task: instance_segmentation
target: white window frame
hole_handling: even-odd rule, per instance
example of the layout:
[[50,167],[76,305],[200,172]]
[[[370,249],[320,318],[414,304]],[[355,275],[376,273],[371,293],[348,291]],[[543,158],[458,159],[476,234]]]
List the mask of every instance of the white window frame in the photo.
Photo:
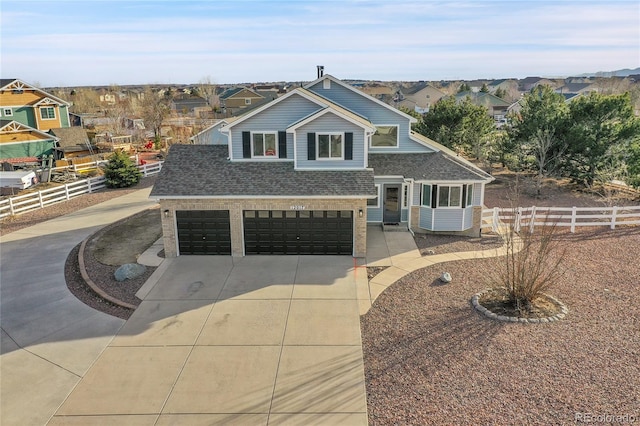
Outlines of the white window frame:
[[367,200],[367,208],[380,208],[381,206],[380,199],[381,201],[381,184],[375,184],[377,194],[376,201],[376,205],[370,205],[368,204],[369,200]]
[[473,190],[474,184],[467,184],[466,199],[466,203],[465,207],[468,207],[473,206]]
[[[39,108],[40,115],[40,119],[43,120],[54,120],[56,119],[55,108],[52,106],[44,106]],[[53,113],[53,117],[43,117],[43,114],[44,110],[48,110],[50,109]]]
[[251,98],[245,98],[245,105],[251,105],[251,101],[252,102]]
[[[256,131],[251,133],[251,158],[265,158],[269,159],[274,158],[279,158],[279,154],[278,150],[279,148],[278,133],[270,131]],[[274,155],[266,155],[264,143],[266,135],[274,135],[275,145],[275,151]],[[263,135],[263,155],[255,155],[254,144],[254,135]]]
[[[458,209],[462,208],[462,197],[463,193],[462,189],[463,185],[437,185],[437,195],[436,199],[437,203],[437,208],[442,209]],[[449,188],[448,201],[448,206],[440,206],[440,196],[441,188]],[[460,193],[459,204],[454,206],[451,205],[451,188],[459,188]]]
[[396,129],[396,142],[394,146],[375,146],[374,143],[375,133],[372,135],[369,141],[369,146],[370,148],[379,149],[397,149],[399,146],[400,129],[399,128],[400,126],[396,124],[379,124],[374,126],[376,126],[376,133],[378,127],[395,127]]
[[8,117],[13,116],[13,112],[11,108],[3,108],[3,115]]
[[[420,205],[423,207],[427,207],[431,208],[431,200],[432,196],[433,186],[432,184],[422,184]],[[425,187],[429,187],[429,192],[427,200],[427,204],[425,204],[425,197],[424,199],[425,191]]]
[[[333,161],[344,160],[345,154],[345,134],[342,132],[324,132],[322,133],[316,133],[316,160],[323,161]],[[331,156],[331,137],[338,135],[341,137],[341,148],[340,157],[335,157]],[[320,157],[320,136],[329,136],[329,157]]]

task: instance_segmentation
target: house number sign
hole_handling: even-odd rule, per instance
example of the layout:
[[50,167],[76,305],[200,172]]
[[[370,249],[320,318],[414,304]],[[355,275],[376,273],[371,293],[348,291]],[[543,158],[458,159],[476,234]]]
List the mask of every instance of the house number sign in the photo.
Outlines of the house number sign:
[[290,205],[290,210],[305,210],[305,206],[301,205],[292,205],[291,207]]

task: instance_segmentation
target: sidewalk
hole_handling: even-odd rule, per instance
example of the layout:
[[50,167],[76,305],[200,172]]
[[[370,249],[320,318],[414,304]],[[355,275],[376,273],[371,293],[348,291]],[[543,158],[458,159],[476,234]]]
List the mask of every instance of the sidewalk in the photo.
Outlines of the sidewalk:
[[0,356],[0,424],[5,425],[45,425],[50,418],[124,324],[123,320],[104,314],[86,306],[68,291],[64,275],[64,265],[69,252],[84,239],[104,226],[157,204],[148,198],[151,189],[147,188],[88,208],[29,227],[1,237],[0,294],[0,321],[1,327]]

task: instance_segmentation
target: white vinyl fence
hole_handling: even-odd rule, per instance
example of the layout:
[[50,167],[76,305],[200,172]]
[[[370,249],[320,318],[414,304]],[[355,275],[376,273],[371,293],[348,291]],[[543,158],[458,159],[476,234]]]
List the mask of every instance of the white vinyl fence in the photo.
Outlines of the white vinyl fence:
[[588,207],[538,207],[534,206],[525,208],[519,207],[514,209],[510,208],[503,208],[483,209],[483,215],[482,228],[490,228],[496,233],[501,223],[513,225],[517,233],[523,227],[529,227],[532,232],[535,226],[553,226],[570,227],[571,233],[575,232],[575,227],[586,226],[608,226],[612,229],[621,226],[640,225],[640,206]]
[[[105,176],[96,177],[84,179],[32,193],[7,198],[0,200],[0,219],[9,216],[19,214],[38,209],[43,208],[51,204],[68,200],[81,195],[98,191],[105,188]],[[138,166],[144,177],[159,173],[162,167],[163,161]]]

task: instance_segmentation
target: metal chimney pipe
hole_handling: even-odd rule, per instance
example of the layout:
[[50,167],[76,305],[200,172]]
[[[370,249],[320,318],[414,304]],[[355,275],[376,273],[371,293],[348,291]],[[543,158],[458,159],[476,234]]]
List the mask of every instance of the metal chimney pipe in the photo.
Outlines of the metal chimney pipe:
[[317,65],[317,77],[319,78],[323,76],[324,72],[324,66],[320,65]]

